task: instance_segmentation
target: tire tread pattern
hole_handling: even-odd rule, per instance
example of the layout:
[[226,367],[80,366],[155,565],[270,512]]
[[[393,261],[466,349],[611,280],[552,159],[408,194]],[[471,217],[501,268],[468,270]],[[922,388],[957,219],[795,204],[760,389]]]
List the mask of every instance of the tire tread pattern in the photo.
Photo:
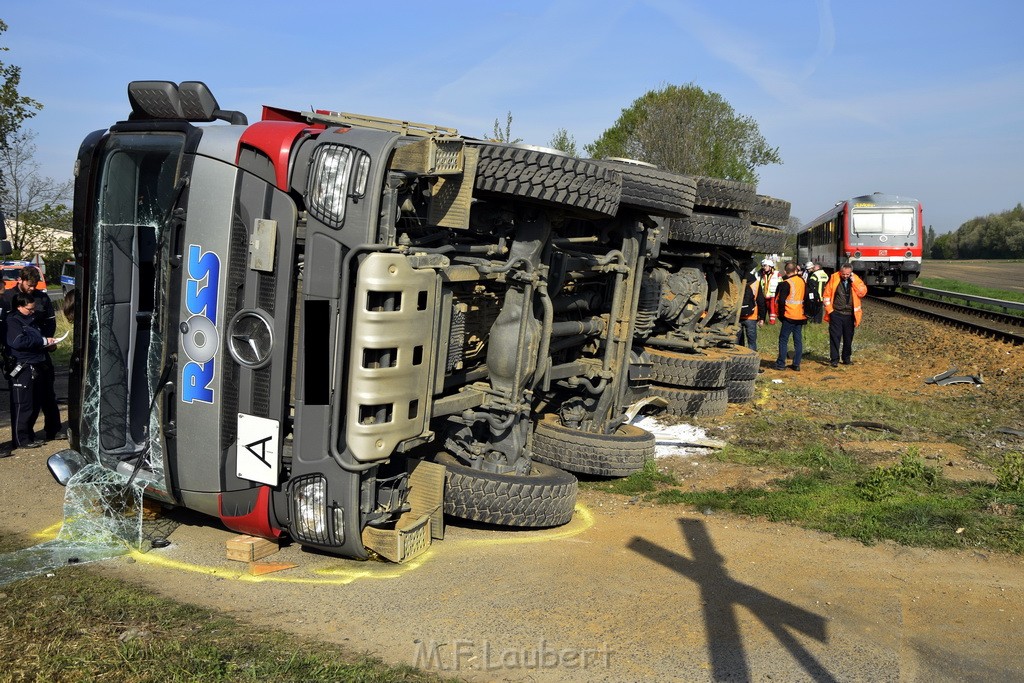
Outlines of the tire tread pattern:
[[651,394],[666,399],[668,405],[666,409],[668,413],[676,416],[699,417],[712,417],[724,414],[727,410],[728,398],[727,389],[681,389],[651,385],[650,390]]
[[622,179],[618,172],[578,158],[501,144],[483,144],[479,146],[480,153],[474,186],[477,190],[512,196],[549,205],[570,207],[601,215],[613,216],[617,213],[622,193]]
[[611,169],[620,173],[622,177],[622,186],[621,205],[639,209],[651,215],[667,217],[686,217],[692,214],[696,183],[692,177],[626,162],[606,160],[597,160],[595,164]]
[[652,348],[646,349],[652,360],[652,380],[657,384],[691,388],[724,388],[730,359],[725,357],[717,358],[710,358],[706,355],[694,353],[679,353]]
[[695,177],[696,185],[694,205],[698,212],[701,208],[722,209],[739,212],[748,212],[754,209],[757,195],[755,184],[738,181],[702,176]]
[[749,221],[744,218],[694,212],[690,217],[670,220],[669,229],[669,236],[672,240],[704,244],[737,247],[745,247],[750,240],[751,228]]
[[655,435],[632,426],[630,435],[619,433],[612,435],[602,435],[582,432],[562,426],[556,415],[549,415],[538,423],[533,442],[533,457],[536,461],[581,474],[615,477],[627,476],[643,468],[644,462],[655,457]]
[[479,472],[459,463],[452,455],[440,454],[437,460],[446,466],[446,487],[444,499],[444,512],[459,518],[491,524],[518,527],[550,527],[565,524],[571,519],[576,501],[578,482],[571,474],[547,465],[533,463],[538,476],[516,476]]

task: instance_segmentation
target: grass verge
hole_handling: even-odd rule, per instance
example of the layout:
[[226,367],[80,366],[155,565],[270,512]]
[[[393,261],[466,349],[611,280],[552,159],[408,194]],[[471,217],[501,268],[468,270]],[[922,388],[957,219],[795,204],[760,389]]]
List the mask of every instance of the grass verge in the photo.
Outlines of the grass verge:
[[[1024,303],[1024,294],[1012,291],[982,287],[960,281],[941,278],[918,278],[914,284],[924,287],[962,294],[997,299],[1015,302]],[[1019,314],[1018,310],[1009,312]]]
[[[48,577],[37,577],[0,587],[0,647],[5,653],[3,680],[77,681],[86,680],[123,681],[353,681],[379,682],[447,680],[408,666],[392,667],[372,657],[355,655],[334,645],[313,643],[282,632],[256,628],[211,611],[155,597],[134,586],[93,573],[83,568],[68,568]],[[9,539],[0,545],[10,549]]]
[[755,451],[739,448],[726,449],[719,457],[725,460],[789,471],[766,488],[737,488],[720,491],[683,491],[669,478],[653,478],[648,470],[658,473],[654,465],[620,482],[611,482],[600,489],[616,493],[615,486],[635,478],[634,485],[624,493],[642,494],[644,500],[665,504],[687,504],[703,509],[721,510],[790,523],[867,543],[889,540],[907,545],[940,548],[969,547],[1024,554],[1024,466],[1013,463],[1001,485],[976,482],[957,482],[943,478],[938,470],[925,464],[912,450],[897,463],[874,467],[863,465],[841,451],[814,444],[800,449]]

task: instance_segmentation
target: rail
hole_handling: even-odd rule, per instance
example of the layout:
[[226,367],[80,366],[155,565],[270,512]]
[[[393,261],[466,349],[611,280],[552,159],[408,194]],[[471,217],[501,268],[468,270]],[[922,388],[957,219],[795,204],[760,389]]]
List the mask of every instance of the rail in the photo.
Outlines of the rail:
[[1002,308],[1003,310],[1008,312],[1012,310],[1024,312],[1024,303],[964,294],[914,285],[903,285],[901,289],[911,292],[936,296],[945,299],[955,299],[972,303]]
[[[951,325],[1016,344],[1024,344],[1024,316],[1010,313],[984,309],[974,306],[965,305],[942,299],[927,298],[902,292],[882,296],[870,295],[867,298],[878,303],[935,319]],[[931,290],[943,294],[947,293],[940,290]]]

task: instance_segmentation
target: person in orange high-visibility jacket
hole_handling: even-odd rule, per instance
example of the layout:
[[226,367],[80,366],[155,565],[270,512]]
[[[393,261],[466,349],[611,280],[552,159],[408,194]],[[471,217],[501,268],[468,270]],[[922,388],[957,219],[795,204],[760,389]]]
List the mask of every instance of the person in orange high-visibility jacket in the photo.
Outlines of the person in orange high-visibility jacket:
[[854,273],[851,264],[843,264],[839,271],[832,274],[825,286],[822,297],[825,313],[823,319],[829,323],[830,353],[830,365],[835,368],[841,362],[845,365],[852,365],[852,344],[855,328],[860,325],[862,317],[862,305],[861,300],[867,293],[867,287],[861,278]]
[[807,320],[803,306],[806,289],[806,284],[799,273],[797,264],[791,261],[785,264],[785,276],[776,289],[776,296],[781,324],[778,355],[774,368],[778,370],[785,370],[790,335],[793,339],[794,353],[791,370],[799,371],[802,358],[802,332]]

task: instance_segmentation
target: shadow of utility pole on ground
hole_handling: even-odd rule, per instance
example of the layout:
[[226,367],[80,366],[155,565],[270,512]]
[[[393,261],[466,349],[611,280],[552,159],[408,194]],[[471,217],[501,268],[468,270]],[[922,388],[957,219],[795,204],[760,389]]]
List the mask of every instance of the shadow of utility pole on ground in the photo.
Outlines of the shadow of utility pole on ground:
[[700,586],[712,673],[714,680],[751,680],[735,612],[737,606],[743,606],[756,616],[815,681],[837,681],[796,639],[791,629],[824,643],[828,640],[825,618],[779,599],[760,590],[732,579],[724,567],[724,558],[718,554],[703,522],[699,520],[679,519],[683,535],[689,546],[691,559],[636,536],[626,547],[696,582]]

